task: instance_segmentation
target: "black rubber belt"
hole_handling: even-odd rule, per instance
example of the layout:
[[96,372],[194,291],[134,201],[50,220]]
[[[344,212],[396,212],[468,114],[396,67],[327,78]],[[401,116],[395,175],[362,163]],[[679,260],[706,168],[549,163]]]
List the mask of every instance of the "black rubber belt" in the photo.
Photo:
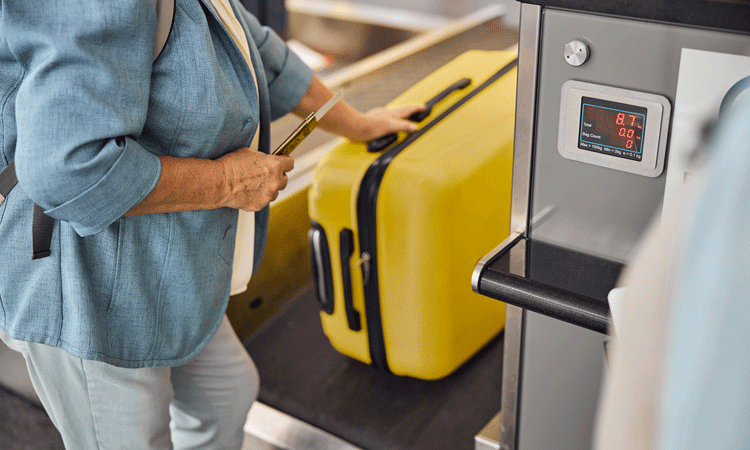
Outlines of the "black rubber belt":
[[[33,212],[32,233],[32,260],[40,259],[51,255],[51,243],[54,226],[54,219],[45,214],[43,208],[34,204]],[[13,161],[0,173],[0,205],[18,182]]]

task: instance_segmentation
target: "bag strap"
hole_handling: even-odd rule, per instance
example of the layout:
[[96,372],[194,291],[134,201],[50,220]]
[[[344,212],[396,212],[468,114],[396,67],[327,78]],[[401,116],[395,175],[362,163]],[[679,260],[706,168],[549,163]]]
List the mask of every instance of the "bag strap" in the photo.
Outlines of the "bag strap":
[[34,203],[33,208],[32,237],[32,260],[44,258],[51,255],[51,244],[54,227],[54,219],[46,214],[43,208]]
[[[33,211],[32,232],[32,260],[44,258],[51,254],[51,243],[54,226],[54,219],[46,214],[43,208],[34,203]],[[174,16],[175,0],[154,0],[156,9],[157,21],[156,35],[153,46],[153,62],[157,59],[165,46],[173,25]],[[7,196],[18,182],[16,174],[14,161],[11,161],[0,173],[0,204],[2,204]]]
[[17,179],[14,166],[14,161],[11,161],[7,167],[0,173],[0,204],[2,204],[7,196],[17,183]]

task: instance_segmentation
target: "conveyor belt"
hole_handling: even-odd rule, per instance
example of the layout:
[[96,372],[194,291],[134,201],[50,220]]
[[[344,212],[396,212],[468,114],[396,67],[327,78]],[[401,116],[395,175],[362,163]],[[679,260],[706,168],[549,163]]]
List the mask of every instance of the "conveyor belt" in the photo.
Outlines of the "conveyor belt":
[[331,346],[321,327],[318,304],[311,288],[290,301],[286,308],[271,324],[255,333],[245,344],[260,373],[261,385],[259,398],[261,402],[367,450],[468,450],[474,448],[474,437],[500,409],[500,383],[502,359],[502,337],[497,338],[454,374],[440,381],[424,381],[389,375],[338,353]]
[[380,69],[358,78],[345,86],[345,99],[360,111],[366,111],[372,108],[382,106],[389,102],[428,75],[466,51],[471,50],[504,50],[517,42],[517,31],[502,27],[498,19],[493,19],[445,41],[414,54]]
[[[389,375],[335,352],[322,330],[318,305],[311,290],[307,290],[289,302],[283,311],[249,338],[245,343],[261,374],[261,402],[365,449],[411,450],[424,449],[470,450],[474,448],[474,437],[500,410],[500,384],[502,368],[502,337],[495,339],[462,369],[444,380],[428,382]],[[384,105],[427,75],[462,53],[472,49],[503,50],[517,43],[517,31],[502,27],[498,18],[494,18],[346,83],[344,99],[361,111]],[[316,130],[297,150],[297,156],[308,148],[319,146],[332,137]],[[283,128],[296,126],[298,118],[287,124],[275,124],[276,139],[282,140],[288,132]]]
[[[505,50],[518,42],[518,30],[503,27],[498,16],[443,41],[412,54],[404,54],[402,58],[341,85],[330,86],[335,89],[344,89],[343,99],[360,111],[367,111],[373,108],[384,106],[410,87],[437,69],[464,52],[470,50]],[[288,115],[272,123],[271,136],[272,147],[280,144],[299,123],[300,119],[293,115]],[[318,129],[302,142],[292,155],[296,158],[332,140],[333,136]],[[323,78],[335,80],[337,76],[333,75]]]

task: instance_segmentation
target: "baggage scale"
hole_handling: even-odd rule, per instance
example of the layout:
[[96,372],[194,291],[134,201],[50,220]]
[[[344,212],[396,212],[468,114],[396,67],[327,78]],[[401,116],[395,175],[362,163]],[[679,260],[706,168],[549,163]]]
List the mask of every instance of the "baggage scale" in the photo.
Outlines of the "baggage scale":
[[477,264],[471,281],[475,291],[508,303],[502,385],[502,406],[493,437],[476,448],[517,450],[550,448],[568,450],[591,448],[611,321],[608,296],[650,224],[661,216],[662,209],[679,186],[691,176],[686,157],[701,146],[701,131],[748,85],[750,73],[750,5],[747,1],[723,2],[656,1],[638,4],[624,1],[522,0],[519,45],[519,75],[516,126],[511,236]]

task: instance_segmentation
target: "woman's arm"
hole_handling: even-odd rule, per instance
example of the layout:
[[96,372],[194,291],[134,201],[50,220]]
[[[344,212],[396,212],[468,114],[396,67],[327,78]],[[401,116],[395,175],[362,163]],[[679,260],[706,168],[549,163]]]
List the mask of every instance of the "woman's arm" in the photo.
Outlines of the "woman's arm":
[[[17,68],[4,72],[4,77],[17,77],[20,82],[14,95],[17,138],[13,155],[20,188],[51,217],[67,222],[83,237],[103,230],[148,195],[158,181],[160,166],[158,157],[140,145],[136,138],[143,130],[147,115],[156,18],[154,5],[152,0],[88,1],[61,0],[40,5],[22,0],[3,0],[0,18],[0,34],[4,40],[3,58],[12,56],[23,67],[23,77]],[[6,79],[2,86],[13,86],[13,79]]]
[[[416,130],[415,124],[406,118],[415,112],[425,109],[423,105],[413,105],[390,109],[378,108],[362,113],[356,110],[343,100],[334,105],[331,109],[317,124],[323,129],[356,142],[364,142],[394,132],[412,132]],[[316,110],[335,94],[316,76],[302,99],[293,110],[296,115],[303,117]]]
[[[131,215],[229,207],[251,211],[259,211],[278,196],[278,191],[286,187],[288,180],[286,173],[294,168],[292,157],[268,155],[242,148],[215,161],[187,158],[161,157],[161,175],[155,188],[144,200],[125,215]],[[413,132],[417,127],[405,117],[424,108],[421,104],[391,109],[374,109],[365,114],[359,112],[343,101],[339,101],[319,123],[321,128],[354,141],[363,142],[392,132]],[[314,77],[311,85],[293,111],[297,115],[306,116],[334,96],[318,77]]]
[[127,212],[125,216],[169,212],[216,209],[222,207],[227,207],[257,212],[278,197],[278,192],[286,186],[288,181],[286,173],[294,168],[294,160],[288,156],[275,156],[251,150],[247,148],[241,148],[214,161],[206,159],[160,156],[161,174],[155,187],[143,201]]

